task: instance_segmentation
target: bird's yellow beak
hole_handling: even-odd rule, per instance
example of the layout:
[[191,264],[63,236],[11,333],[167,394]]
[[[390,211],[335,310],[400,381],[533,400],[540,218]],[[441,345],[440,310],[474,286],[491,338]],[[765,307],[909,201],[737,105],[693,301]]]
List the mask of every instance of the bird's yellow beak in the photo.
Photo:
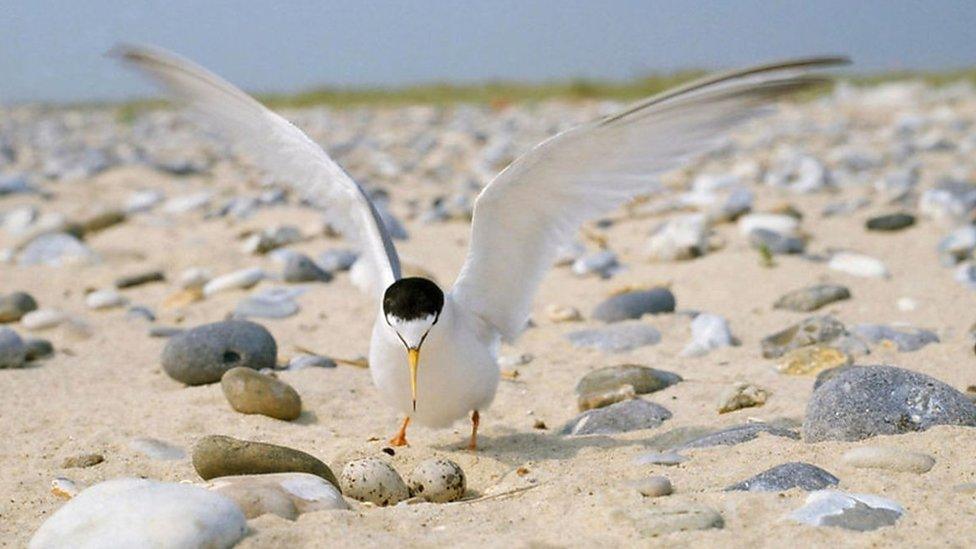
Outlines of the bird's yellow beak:
[[413,410],[416,411],[417,389],[417,376],[419,357],[419,349],[409,348],[407,352],[408,354],[408,363],[410,371],[411,381],[411,388],[413,404]]

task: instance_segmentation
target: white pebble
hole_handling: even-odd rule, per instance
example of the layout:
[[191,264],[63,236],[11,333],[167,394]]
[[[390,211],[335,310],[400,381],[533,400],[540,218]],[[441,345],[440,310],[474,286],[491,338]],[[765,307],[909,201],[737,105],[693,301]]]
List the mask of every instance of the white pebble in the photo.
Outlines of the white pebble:
[[105,289],[92,292],[87,295],[85,299],[87,307],[94,310],[101,310],[120,307],[126,304],[128,300],[116,290],[112,289]]
[[682,356],[701,356],[716,348],[732,346],[736,343],[731,333],[728,323],[724,318],[713,314],[701,313],[695,317],[691,324],[692,340],[681,353]]
[[794,217],[783,214],[756,213],[742,216],[738,221],[738,227],[742,236],[749,236],[755,229],[763,229],[788,237],[794,237],[799,236],[799,221]]
[[843,454],[842,460],[848,465],[859,468],[883,469],[902,472],[926,473],[936,464],[934,458],[926,454],[891,447],[875,446],[866,446],[852,449]]
[[264,270],[258,268],[249,268],[218,277],[208,282],[203,288],[203,292],[206,297],[224,291],[235,289],[246,289],[252,287],[262,280],[265,276]]
[[194,267],[185,270],[180,274],[179,281],[181,288],[186,289],[202,288],[211,280],[212,276],[210,270]]
[[872,278],[885,278],[889,276],[889,272],[884,263],[879,260],[869,256],[862,254],[847,252],[840,252],[833,256],[828,264],[829,268],[834,270],[861,277]]
[[67,314],[54,309],[38,309],[24,315],[21,319],[21,323],[25,329],[32,330],[42,330],[55,327],[65,322],[68,318]]

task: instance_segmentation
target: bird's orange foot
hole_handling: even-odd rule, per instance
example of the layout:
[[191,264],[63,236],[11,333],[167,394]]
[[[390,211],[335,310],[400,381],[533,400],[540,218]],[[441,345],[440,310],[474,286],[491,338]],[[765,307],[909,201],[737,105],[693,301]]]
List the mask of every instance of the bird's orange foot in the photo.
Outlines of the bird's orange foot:
[[410,422],[410,418],[406,417],[403,422],[398,433],[388,441],[391,446],[398,447],[407,446],[408,442],[406,438],[406,431],[408,426]]
[[470,439],[468,446],[468,450],[473,452],[477,452],[477,432],[480,421],[480,415],[478,411],[473,411],[471,418],[472,426],[472,431]]

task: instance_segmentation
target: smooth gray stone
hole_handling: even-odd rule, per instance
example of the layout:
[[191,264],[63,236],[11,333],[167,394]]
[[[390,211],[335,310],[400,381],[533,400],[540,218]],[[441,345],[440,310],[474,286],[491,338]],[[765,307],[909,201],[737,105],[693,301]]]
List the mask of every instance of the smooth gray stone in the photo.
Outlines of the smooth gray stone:
[[773,467],[755,476],[725,488],[725,491],[784,491],[795,488],[799,488],[805,491],[821,490],[838,484],[840,479],[823,469],[807,463],[797,462],[790,462]]
[[322,356],[312,355],[300,355],[291,359],[288,365],[288,370],[298,370],[310,367],[333,368],[337,367],[337,363],[330,358]]
[[236,307],[234,313],[234,318],[262,318],[277,319],[289,317],[297,313],[300,308],[292,299],[304,293],[304,289],[274,288],[269,288],[241,300]]
[[628,292],[612,296],[596,306],[591,314],[592,318],[609,323],[639,318],[646,314],[657,314],[674,312],[676,304],[675,298],[672,292],[665,288],[656,288],[651,290]]
[[783,309],[798,312],[811,312],[831,303],[851,298],[851,294],[847,287],[837,285],[823,284],[795,290],[780,297],[772,306],[776,309]]
[[0,196],[24,193],[32,193],[37,191],[31,185],[26,175],[12,175],[0,177]]
[[11,368],[19,368],[24,365],[26,358],[26,348],[22,339],[14,330],[0,326],[0,369]]
[[778,255],[795,254],[799,254],[805,251],[806,242],[802,238],[791,236],[785,236],[770,230],[761,228],[753,229],[749,234],[749,242],[752,247],[758,249],[766,248],[770,253]]
[[666,452],[662,453],[656,452],[649,452],[635,457],[634,462],[639,465],[653,464],[660,465],[665,465],[669,466],[673,465],[677,465],[686,461],[690,458],[687,457],[674,452]]
[[828,343],[846,334],[846,330],[843,324],[832,316],[827,315],[810,317],[786,329],[766,337],[761,342],[763,358],[778,358],[793,349],[820,343]]
[[159,338],[169,338],[180,334],[186,331],[185,329],[181,328],[165,326],[151,326],[148,333],[150,337]]
[[682,444],[673,450],[680,450],[692,448],[700,448],[716,446],[730,446],[753,440],[761,433],[798,440],[800,435],[795,431],[774,426],[767,423],[748,423],[718,431],[702,436]]
[[866,225],[867,229],[873,231],[898,231],[910,227],[915,224],[916,219],[913,215],[902,213],[891,214],[874,217],[867,220]]
[[938,250],[944,264],[951,266],[971,258],[976,247],[976,226],[972,225],[966,225],[954,230],[941,240],[938,246]]
[[856,441],[880,435],[893,435],[925,430],[936,425],[953,425],[976,426],[976,405],[960,392],[936,379],[923,374],[889,366],[861,366],[838,373],[815,390],[808,404],[803,429],[805,442],[818,442],[828,440]]
[[32,361],[48,357],[54,354],[54,348],[52,343],[45,339],[35,338],[33,339],[28,339],[24,341],[25,351],[25,360]]
[[66,233],[52,233],[39,236],[26,245],[20,254],[18,261],[20,265],[42,265],[61,266],[64,261],[83,261],[90,260],[95,257],[95,253],[76,237]]
[[185,451],[179,447],[164,441],[153,438],[145,437],[141,437],[130,440],[128,444],[129,448],[151,459],[161,461],[183,460],[187,457]]
[[876,496],[861,494],[850,494],[833,490],[823,490],[811,493],[807,498],[804,506],[794,511],[788,516],[794,521],[815,526],[832,526],[860,532],[873,530],[895,524],[905,511],[897,502]]
[[653,539],[670,533],[724,528],[724,521],[722,515],[713,508],[695,503],[681,502],[670,502],[665,504],[646,507],[640,506],[616,510],[610,515],[615,518],[629,522],[637,529],[641,536]]
[[637,395],[658,391],[682,381],[682,377],[674,373],[649,367],[631,364],[618,365],[600,368],[587,373],[577,384],[575,390],[577,396],[582,397],[586,395],[618,389],[625,385],[631,385]]
[[612,434],[658,427],[666,420],[672,417],[672,413],[660,405],[640,399],[632,399],[605,407],[587,411],[579,415],[565,425],[561,430],[562,435]]
[[591,253],[578,258],[572,263],[572,272],[578,276],[585,276],[591,274],[595,274],[605,279],[611,278],[615,274],[621,269],[618,259],[616,254],[610,250],[603,250]]
[[327,282],[331,281],[332,275],[321,268],[306,255],[298,253],[294,253],[287,258],[283,271],[283,281],[294,283],[305,282],[317,282],[315,281]]
[[163,272],[158,270],[154,270],[125,276],[118,278],[115,282],[115,287],[118,289],[122,289],[134,287],[150,283],[165,281],[165,276]]
[[860,324],[854,326],[850,329],[853,334],[871,344],[876,344],[885,340],[894,342],[900,352],[909,352],[917,350],[931,343],[941,342],[936,334],[928,330],[909,327],[900,327],[896,328],[884,325],[870,324]]
[[139,305],[128,307],[126,314],[126,318],[132,320],[144,320],[150,322],[155,322],[156,318],[155,313],[148,307]]
[[0,296],[0,323],[11,322],[17,321],[27,313],[36,310],[38,306],[35,299],[31,295],[24,292],[15,292],[7,295]]
[[277,355],[277,346],[273,337],[263,326],[249,321],[231,320],[199,326],[172,337],[163,350],[162,363],[164,369],[170,377],[189,385],[197,385],[217,382],[227,370],[240,366],[257,370],[274,367]]
[[358,254],[354,251],[345,249],[332,249],[319,254],[317,261],[318,265],[325,271],[333,273],[349,270],[358,258]]
[[590,329],[571,332],[565,336],[574,347],[592,348],[603,352],[614,353],[624,352],[640,347],[659,343],[661,338],[660,332],[654,328],[638,321],[631,321],[618,323],[602,328]]

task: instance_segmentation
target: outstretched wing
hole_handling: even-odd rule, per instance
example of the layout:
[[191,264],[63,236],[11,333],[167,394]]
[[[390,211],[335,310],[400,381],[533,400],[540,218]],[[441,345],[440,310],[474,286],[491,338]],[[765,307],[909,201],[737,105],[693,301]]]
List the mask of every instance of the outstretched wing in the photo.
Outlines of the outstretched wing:
[[806,70],[847,63],[843,57],[822,57],[786,61],[708,77],[636,103],[615,115],[568,130],[541,143],[503,170],[480,194],[475,204],[470,249],[452,292],[455,300],[490,324],[507,340],[512,340],[524,329],[537,286],[554,261],[557,247],[571,238],[583,222],[612,210],[646,190],[654,177],[712,148],[736,125],[765,111],[773,99],[826,81],[806,74]]
[[185,103],[212,124],[235,148],[277,179],[287,183],[327,212],[331,223],[359,248],[367,280],[363,290],[381,300],[384,289],[400,277],[400,263],[390,236],[376,209],[362,188],[316,144],[295,126],[228,82],[190,61],[169,52],[154,48],[124,45],[114,48],[109,54],[147,75],[175,99]]

